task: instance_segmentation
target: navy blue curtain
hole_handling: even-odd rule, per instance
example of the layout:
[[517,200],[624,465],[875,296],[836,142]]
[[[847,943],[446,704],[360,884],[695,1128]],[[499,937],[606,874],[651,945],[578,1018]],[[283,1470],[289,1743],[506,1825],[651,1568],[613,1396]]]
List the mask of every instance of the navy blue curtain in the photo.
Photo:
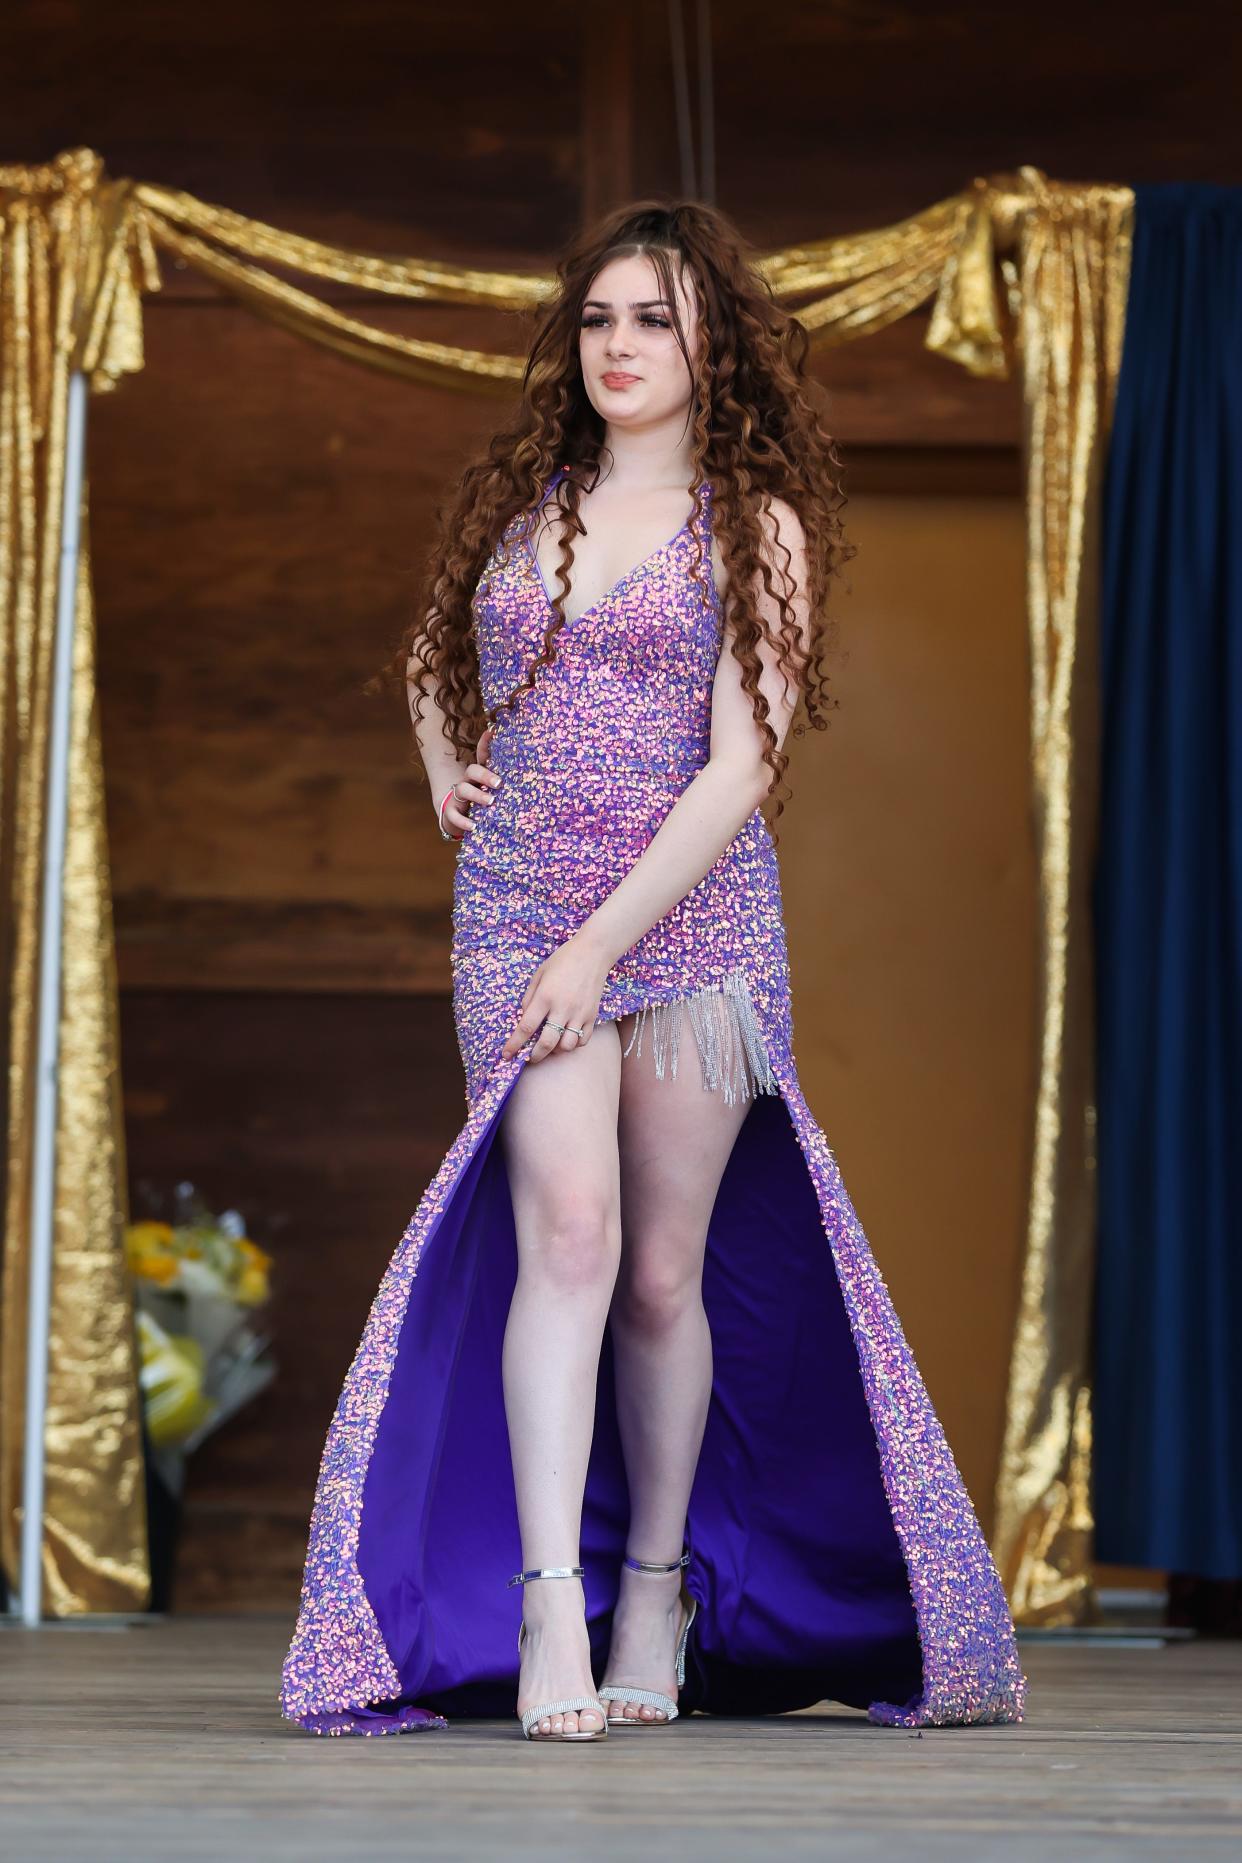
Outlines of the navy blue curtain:
[[1097,1556],[1224,1580],[1242,1577],[1242,189],[1195,184],[1136,188],[1135,235],[1118,397],[1104,483],[1102,589],[1102,814],[1094,897],[1098,1015],[1099,1252],[1095,1311]]

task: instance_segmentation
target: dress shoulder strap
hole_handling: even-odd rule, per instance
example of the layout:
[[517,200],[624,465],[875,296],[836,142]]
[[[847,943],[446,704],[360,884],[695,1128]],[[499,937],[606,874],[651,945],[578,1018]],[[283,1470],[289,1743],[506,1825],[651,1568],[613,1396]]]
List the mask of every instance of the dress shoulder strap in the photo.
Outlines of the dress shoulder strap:
[[537,508],[541,510],[548,499],[561,481],[566,475],[567,468],[562,465],[556,468],[548,482]]
[[710,546],[712,534],[711,524],[713,488],[710,481],[704,480],[696,496],[696,509],[691,520],[702,528],[706,545]]
[[554,491],[567,472],[565,466],[558,466],[551,475],[536,505],[527,512],[523,526],[524,535],[528,541],[532,538],[538,517]]
[[566,467],[558,466],[553,472],[547,483],[535,509],[535,515],[542,511],[554,491],[566,475]]

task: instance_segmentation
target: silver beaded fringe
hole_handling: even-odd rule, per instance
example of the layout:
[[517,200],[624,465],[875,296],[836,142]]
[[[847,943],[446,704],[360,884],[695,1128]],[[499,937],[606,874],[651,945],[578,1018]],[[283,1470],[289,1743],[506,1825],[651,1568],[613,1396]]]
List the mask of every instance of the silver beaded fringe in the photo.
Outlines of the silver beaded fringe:
[[769,1061],[744,970],[730,972],[719,986],[706,986],[686,997],[641,1005],[626,1052],[641,1057],[644,1028],[650,1023],[652,1051],[657,1079],[665,1079],[666,1064],[675,1078],[678,1068],[682,1006],[686,1007],[698,1050],[705,1089],[723,1089],[725,1103],[760,1093],[781,1092]]

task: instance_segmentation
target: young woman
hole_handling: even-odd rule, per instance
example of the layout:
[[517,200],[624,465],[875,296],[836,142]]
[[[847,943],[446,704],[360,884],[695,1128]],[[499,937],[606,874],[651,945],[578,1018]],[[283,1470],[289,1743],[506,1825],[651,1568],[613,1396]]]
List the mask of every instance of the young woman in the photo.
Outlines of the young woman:
[[421,615],[396,655],[442,834],[457,842],[451,966],[469,1115],[403,1235],[377,1296],[330,1429],[318,1486],[298,1625],[284,1670],[283,1711],[317,1733],[368,1733],[443,1726],[455,1714],[517,1711],[527,1738],[577,1741],[667,1724],[690,1708],[747,1715],[838,1699],[896,1726],[1021,1719],[1024,1688],[1002,1586],[831,1152],[797,1080],[776,840],[760,808],[782,779],[794,710],[824,726],[823,600],[844,558],[833,445],[818,416],[803,327],[774,300],[727,219],[705,205],[638,203],[578,239],[538,320],[518,410],[443,512]]

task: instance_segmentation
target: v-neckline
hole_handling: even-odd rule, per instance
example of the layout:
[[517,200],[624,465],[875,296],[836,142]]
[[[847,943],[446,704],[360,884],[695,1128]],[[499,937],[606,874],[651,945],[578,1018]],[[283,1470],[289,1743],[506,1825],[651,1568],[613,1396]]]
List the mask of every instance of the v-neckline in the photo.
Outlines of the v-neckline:
[[[689,533],[702,505],[702,495],[696,492],[693,511],[673,536],[634,565],[612,584],[597,601],[591,604],[577,615],[565,617],[565,626],[576,626],[603,606],[635,576],[670,549],[685,535]],[[525,540],[528,556],[547,608],[554,611],[554,605],[539,562],[532,537],[534,522],[526,528]],[[565,474],[562,468],[551,483],[535,514],[536,520]]]

